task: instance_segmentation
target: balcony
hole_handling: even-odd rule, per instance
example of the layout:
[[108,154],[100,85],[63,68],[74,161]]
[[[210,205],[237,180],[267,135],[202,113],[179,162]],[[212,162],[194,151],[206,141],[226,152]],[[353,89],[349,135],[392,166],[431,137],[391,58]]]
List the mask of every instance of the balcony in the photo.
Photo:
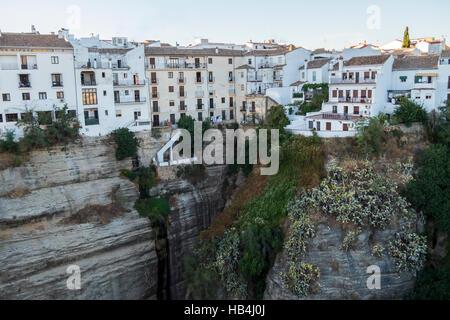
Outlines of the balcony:
[[178,63],[171,63],[151,64],[147,64],[146,67],[148,69],[205,69],[206,67],[206,63],[189,63],[182,62]]
[[146,102],[146,98],[137,98],[139,97],[131,98],[122,98],[124,97],[115,100],[116,105],[117,104],[135,104],[144,103]]
[[203,110],[203,108],[204,104],[197,104],[197,110]]
[[87,81],[82,81],[81,84],[83,86],[95,86],[97,85],[95,80],[85,80]]
[[111,65],[112,69],[127,69],[127,70],[131,68],[125,63],[121,62],[122,63],[112,63]]
[[97,118],[92,117],[90,118],[85,118],[85,125],[88,126],[95,125],[99,125],[99,119]]
[[347,97],[349,98],[339,97],[338,100],[338,102],[343,103],[372,103],[372,99],[367,98],[365,97],[357,98],[353,98]]
[[31,88],[31,83],[29,82],[19,82],[19,88]]
[[150,83],[153,84],[159,84],[159,79],[154,78],[150,80]]
[[159,106],[153,106],[152,108],[152,112],[155,113],[159,113],[160,111],[160,110]]
[[376,84],[376,79],[366,78],[368,79],[345,79],[339,78],[334,77],[330,78],[330,84]]
[[21,66],[21,70],[37,70],[38,68],[37,64],[22,64]]
[[185,105],[180,105],[179,107],[179,111],[186,112],[187,110],[187,106]]
[[145,86],[145,82],[144,80],[140,81],[128,80],[123,79],[125,80],[114,80],[113,83],[114,86],[123,87],[144,86]]
[[151,95],[152,98],[155,99],[159,98],[159,93],[155,92],[152,92]]
[[315,119],[334,120],[349,120],[349,121],[362,118],[360,117],[362,116],[344,114],[330,113],[321,113],[311,116],[307,117],[310,119]]
[[184,84],[185,82],[185,77],[181,78],[177,78],[179,79],[177,80],[179,84]]

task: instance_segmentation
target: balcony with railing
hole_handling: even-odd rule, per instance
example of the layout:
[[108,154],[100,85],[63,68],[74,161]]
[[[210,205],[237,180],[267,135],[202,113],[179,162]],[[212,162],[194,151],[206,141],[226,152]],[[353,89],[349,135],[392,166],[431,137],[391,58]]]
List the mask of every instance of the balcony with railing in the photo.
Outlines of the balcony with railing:
[[186,112],[187,110],[187,106],[185,105],[180,105],[179,107],[179,111]]
[[207,63],[192,63],[180,62],[178,63],[157,63],[153,64],[147,63],[145,67],[148,69],[156,70],[157,69],[205,69],[207,65],[205,64]]
[[368,104],[372,103],[372,99],[371,98],[363,97],[358,98],[344,97],[339,97],[338,100],[338,102],[343,103],[368,103]]
[[125,69],[127,70],[131,68],[126,64],[127,63],[121,62],[119,63],[112,63],[111,66],[112,69]]
[[99,125],[99,119],[94,117],[88,117],[90,118],[85,118],[85,125],[88,126],[95,125]]
[[146,98],[142,97],[119,97],[119,99],[115,99],[115,103],[118,104],[137,104],[144,103],[146,102]]
[[123,87],[144,86],[145,86],[145,80],[141,80],[137,81],[133,80],[122,79],[120,80],[114,80],[113,83],[114,86]]
[[204,104],[197,104],[197,110],[203,110],[203,108]]
[[27,64],[22,64],[21,66],[21,70],[37,70],[38,68],[37,64],[29,63]]
[[363,78],[359,79],[355,78],[350,79],[348,78],[344,79],[340,77],[331,77],[330,80],[330,84],[376,84],[376,77],[375,79],[371,78]]
[[31,88],[31,83],[28,81],[20,81],[19,84],[19,88]]

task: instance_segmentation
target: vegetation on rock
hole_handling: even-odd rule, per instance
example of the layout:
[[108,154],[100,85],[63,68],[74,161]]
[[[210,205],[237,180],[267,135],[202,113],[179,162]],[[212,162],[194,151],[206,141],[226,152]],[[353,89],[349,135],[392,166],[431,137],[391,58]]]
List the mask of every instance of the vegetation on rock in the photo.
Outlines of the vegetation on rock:
[[123,160],[127,158],[136,156],[139,144],[139,142],[134,133],[127,128],[122,128],[116,130],[112,132],[112,136],[117,146],[116,153],[116,159],[119,161]]

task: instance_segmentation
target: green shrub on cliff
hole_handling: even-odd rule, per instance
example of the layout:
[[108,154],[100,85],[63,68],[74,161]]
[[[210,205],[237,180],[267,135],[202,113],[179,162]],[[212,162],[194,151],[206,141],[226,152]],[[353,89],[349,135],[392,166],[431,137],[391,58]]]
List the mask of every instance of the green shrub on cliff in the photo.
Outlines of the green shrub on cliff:
[[134,133],[127,128],[123,128],[113,131],[112,134],[114,140],[117,145],[116,154],[116,159],[119,161],[123,160],[129,157],[133,157],[137,155],[137,151],[139,144],[139,142]]
[[20,151],[20,146],[19,142],[16,141],[14,131],[10,130],[7,130],[4,135],[4,139],[0,139],[0,152],[6,152],[14,154],[18,154]]
[[149,218],[152,224],[153,224],[159,221],[170,213],[170,207],[167,199],[161,198],[153,198],[149,199],[138,199],[135,203],[134,208],[139,212],[140,216]]
[[450,232],[450,148],[443,145],[434,145],[423,152],[419,158],[417,163],[420,168],[414,180],[411,181],[407,187],[407,197],[416,208],[424,212],[428,217],[433,219],[438,229],[449,234]]

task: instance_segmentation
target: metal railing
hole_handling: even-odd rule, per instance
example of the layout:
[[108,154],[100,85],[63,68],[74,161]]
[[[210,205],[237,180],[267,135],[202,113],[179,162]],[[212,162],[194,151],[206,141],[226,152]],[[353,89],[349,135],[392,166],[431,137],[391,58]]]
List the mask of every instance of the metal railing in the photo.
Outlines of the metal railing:
[[366,78],[368,79],[350,79],[334,78],[330,78],[330,84],[374,84],[376,83],[376,79]]
[[117,81],[113,81],[113,85],[116,86],[144,86],[145,84],[145,80],[139,80],[139,82],[137,82],[133,80],[115,80]]
[[117,104],[129,104],[140,103],[144,103],[146,102],[146,98],[138,98],[140,99],[134,98],[119,98],[121,99],[116,99],[115,102]]
[[19,88],[31,88],[31,83],[29,82],[19,82]]
[[85,118],[85,124],[86,126],[95,125],[99,125],[99,119],[97,118]]
[[343,97],[339,97],[338,100],[338,102],[343,103],[347,102],[350,103],[372,103],[372,99],[364,97],[358,98]]

